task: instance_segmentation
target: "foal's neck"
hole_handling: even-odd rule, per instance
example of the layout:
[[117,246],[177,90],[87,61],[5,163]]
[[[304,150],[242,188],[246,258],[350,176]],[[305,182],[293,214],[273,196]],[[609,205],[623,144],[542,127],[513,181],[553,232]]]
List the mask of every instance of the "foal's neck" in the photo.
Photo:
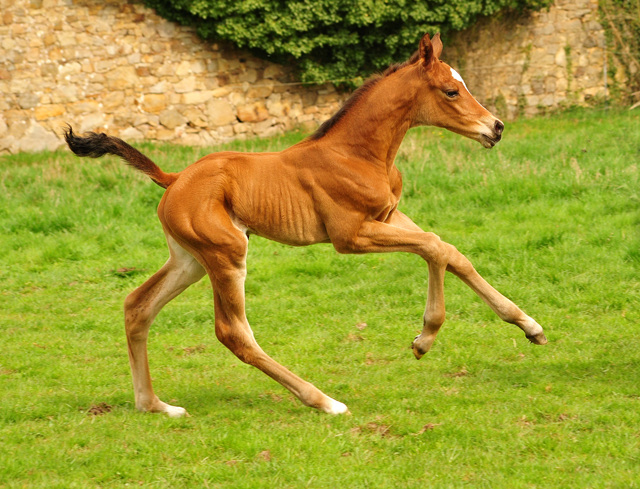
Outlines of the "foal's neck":
[[413,70],[410,66],[379,80],[345,115],[327,136],[332,140],[331,144],[336,145],[354,157],[364,159],[376,165],[385,165],[387,173],[393,165],[397,152],[406,133],[413,124],[413,113],[416,90]]

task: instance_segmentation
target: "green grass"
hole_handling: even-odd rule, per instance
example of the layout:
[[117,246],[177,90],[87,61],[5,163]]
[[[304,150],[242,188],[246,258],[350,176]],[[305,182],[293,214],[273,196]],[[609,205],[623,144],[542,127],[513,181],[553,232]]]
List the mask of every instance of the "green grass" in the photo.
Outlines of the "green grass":
[[[157,393],[164,400],[185,407],[193,417],[178,420],[135,412],[122,318],[123,297],[164,264],[168,254],[155,209],[163,190],[115,159],[81,160],[65,152],[0,157],[0,487],[210,487],[251,488],[346,487],[627,488],[640,486],[640,351],[638,347],[640,280],[640,115],[636,112],[577,112],[509,124],[503,142],[490,152],[458,136],[433,128],[410,131],[396,162],[404,175],[405,191],[400,208],[424,228],[435,232],[467,255],[484,277],[544,326],[549,342],[544,348],[529,344],[519,329],[501,322],[458,278],[446,277],[447,320],[431,352],[417,363],[408,345],[420,328],[426,295],[427,266],[417,257],[403,254],[344,256],[325,245],[296,249],[252,237],[248,262],[247,313],[259,343],[276,359],[350,407],[353,416],[332,417],[307,408],[264,374],[241,363],[215,339],[210,285],[205,278],[166,307],[156,320],[149,339],[150,363]],[[177,171],[212,149],[143,145],[141,149],[167,171]],[[279,150],[301,139],[299,134],[276,139],[232,144],[229,148],[256,151]],[[102,416],[91,416],[87,410],[103,402],[113,409]]]

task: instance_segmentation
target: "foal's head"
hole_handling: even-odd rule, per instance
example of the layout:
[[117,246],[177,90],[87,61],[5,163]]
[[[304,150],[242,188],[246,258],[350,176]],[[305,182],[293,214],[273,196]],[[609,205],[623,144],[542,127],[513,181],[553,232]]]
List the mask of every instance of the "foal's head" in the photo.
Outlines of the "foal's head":
[[420,90],[418,96],[417,112],[415,116],[415,122],[420,125],[431,125],[441,127],[462,135],[479,142],[486,148],[491,148],[500,141],[504,128],[504,124],[476,101],[467,88],[461,76],[451,67],[439,59],[443,46],[438,33],[431,39],[426,33],[420,42],[417,66],[420,77]]

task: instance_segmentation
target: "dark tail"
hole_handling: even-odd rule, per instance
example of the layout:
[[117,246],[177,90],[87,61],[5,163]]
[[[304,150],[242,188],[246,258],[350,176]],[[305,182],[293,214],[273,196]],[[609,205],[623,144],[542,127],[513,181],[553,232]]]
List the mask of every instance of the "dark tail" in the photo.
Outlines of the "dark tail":
[[129,165],[145,174],[153,180],[159,186],[166,188],[174,182],[178,178],[178,173],[165,173],[152,161],[147,157],[134,148],[118,138],[109,136],[101,133],[90,132],[87,136],[83,137],[76,136],[73,132],[71,126],[68,126],[64,134],[65,139],[72,152],[81,157],[87,156],[93,158],[97,158],[107,154],[115,155],[120,157]]

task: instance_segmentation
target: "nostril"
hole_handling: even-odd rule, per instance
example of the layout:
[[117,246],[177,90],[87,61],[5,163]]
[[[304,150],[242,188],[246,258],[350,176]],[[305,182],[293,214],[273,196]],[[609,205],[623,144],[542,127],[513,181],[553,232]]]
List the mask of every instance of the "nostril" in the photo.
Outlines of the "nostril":
[[497,135],[501,135],[504,129],[504,125],[500,120],[496,120],[495,125],[495,131]]

